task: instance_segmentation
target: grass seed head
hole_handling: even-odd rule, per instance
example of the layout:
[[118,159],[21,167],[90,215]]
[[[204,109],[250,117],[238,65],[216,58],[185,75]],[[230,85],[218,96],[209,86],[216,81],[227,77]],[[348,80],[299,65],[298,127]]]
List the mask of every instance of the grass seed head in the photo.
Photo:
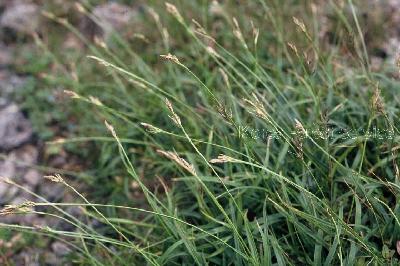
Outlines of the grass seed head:
[[180,118],[174,111],[173,107],[170,101],[166,98],[165,101],[165,103],[167,107],[171,113],[173,115],[169,116],[176,125],[181,126],[182,126]]
[[155,134],[163,132],[163,130],[152,125],[147,123],[140,123],[142,127],[143,126],[146,130],[147,132]]
[[236,162],[240,161],[236,159],[226,155],[222,154],[220,154],[217,158],[211,159],[209,162],[213,164],[221,163],[232,162]]
[[181,23],[185,22],[184,21],[183,18],[176,7],[176,6],[170,3],[167,2],[165,3],[167,12],[171,14],[173,16]]
[[305,24],[301,21],[295,17],[293,17],[293,21],[300,29],[303,33],[307,34],[307,32]]
[[182,158],[175,152],[159,150],[157,150],[157,153],[175,162],[193,175],[196,176],[196,172],[194,166],[192,165]]
[[75,92],[70,90],[64,90],[64,92],[63,90],[64,94],[73,99],[78,99],[82,97]]
[[48,179],[53,182],[59,183],[63,183],[65,182],[63,178],[62,178],[60,174],[54,174],[56,175],[52,175],[44,176],[44,178]]
[[107,128],[111,133],[114,138],[118,138],[117,137],[114,127],[105,120],[104,122]]
[[96,97],[92,96],[89,96],[88,98],[91,103],[96,105],[99,106],[103,106],[102,102]]
[[161,55],[159,56],[169,61],[171,61],[177,64],[181,65],[180,61],[179,60],[176,56],[169,53],[166,55]]
[[0,211],[0,216],[8,215],[17,213],[22,212],[28,212],[32,210],[32,206],[33,207],[37,205],[33,202],[31,201],[27,201],[17,205],[7,205],[1,210]]
[[376,86],[376,87],[373,94],[371,101],[372,109],[376,112],[380,114],[384,114],[385,112],[384,104],[382,99],[380,90],[378,86]]

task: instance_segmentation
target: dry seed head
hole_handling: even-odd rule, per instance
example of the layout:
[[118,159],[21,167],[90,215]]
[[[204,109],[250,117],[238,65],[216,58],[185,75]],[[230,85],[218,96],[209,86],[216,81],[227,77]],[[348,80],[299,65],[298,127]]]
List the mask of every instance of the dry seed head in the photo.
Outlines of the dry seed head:
[[167,107],[172,114],[173,115],[169,116],[173,121],[176,125],[181,126],[182,126],[180,118],[174,111],[173,107],[170,101],[166,98],[165,101],[165,103]]
[[76,99],[82,98],[80,96],[80,94],[79,96],[76,92],[69,90],[64,90],[64,92],[63,90],[64,94],[71,98]]
[[176,56],[169,53],[166,55],[161,55],[159,56],[165,59],[173,62],[177,64],[181,65],[180,61],[179,60]]
[[12,185],[13,183],[13,182],[10,178],[6,177],[0,177],[0,182],[3,182],[7,184]]
[[75,2],[74,5],[78,12],[82,13],[86,13],[86,10],[82,4],[78,2]]
[[140,123],[142,127],[143,126],[149,133],[151,133],[155,134],[160,133],[164,131],[152,125],[147,123]]
[[107,49],[107,46],[105,42],[98,36],[94,36],[94,43],[100,47],[104,48],[102,49]]
[[208,53],[216,57],[219,57],[219,55],[215,50],[213,47],[209,46],[208,45],[206,49]]
[[300,28],[303,33],[307,34],[307,32],[305,24],[301,21],[295,17],[293,17],[293,20],[296,25]]
[[384,105],[379,88],[380,87],[376,86],[374,93],[372,97],[372,106],[373,110],[374,110],[379,113],[383,114],[385,110],[384,109]]
[[28,212],[32,210],[30,209],[36,205],[34,202],[30,201],[27,201],[17,205],[7,205],[1,210],[0,211],[0,216],[5,215],[14,214],[18,212]]
[[113,137],[117,139],[117,137],[114,127],[105,120],[104,122],[107,128],[111,133]]
[[258,42],[259,34],[260,30],[259,32],[259,28],[256,28],[253,22],[254,21],[251,21],[252,31],[254,39],[254,45],[256,46]]
[[228,111],[226,107],[221,104],[218,104],[217,109],[218,113],[226,120],[229,122],[231,122],[233,117],[232,112],[231,110]]
[[235,19],[237,18],[233,18],[234,27],[235,27],[233,31],[233,33],[238,40],[243,44],[246,49],[247,49],[247,44],[246,44],[243,36],[241,31],[237,20]]
[[207,34],[205,30],[199,22],[198,22],[194,19],[192,19],[192,23],[195,25],[196,29],[197,32],[204,35],[208,35]]
[[60,183],[65,183],[64,179],[62,178],[60,174],[54,174],[56,175],[52,175],[44,176],[44,178],[48,179],[53,182]]
[[88,98],[90,102],[98,106],[103,106],[102,102],[96,97],[92,96],[89,96]]
[[175,162],[193,175],[195,176],[198,174],[196,174],[194,166],[188,163],[187,161],[180,157],[178,155],[176,152],[166,151],[161,150],[157,150],[157,153]]
[[160,18],[158,14],[157,13],[153,8],[149,7],[148,10],[149,13],[153,18],[157,24],[160,23]]
[[166,5],[167,12],[174,16],[180,23],[183,23],[183,18],[179,12],[175,5],[172,4],[167,2],[165,5]]
[[294,46],[296,45],[289,42],[287,44],[291,49],[291,51],[292,49],[298,58],[299,56],[298,51],[296,46]]
[[252,100],[244,99],[244,101],[251,105],[254,111],[255,115],[263,119],[268,119],[268,115],[264,107],[264,106],[255,94],[253,93],[252,95],[254,99],[255,100]]
[[299,120],[295,119],[295,126],[296,130],[297,130],[305,134],[307,134],[307,132]]
[[222,154],[220,154],[217,158],[211,159],[209,162],[213,164],[220,163],[233,162],[237,162],[240,161],[236,159],[226,155]]

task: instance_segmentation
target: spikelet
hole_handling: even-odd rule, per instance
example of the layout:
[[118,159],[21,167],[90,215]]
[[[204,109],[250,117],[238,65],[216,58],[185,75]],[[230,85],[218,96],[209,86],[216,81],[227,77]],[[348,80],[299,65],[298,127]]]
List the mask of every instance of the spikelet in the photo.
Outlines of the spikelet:
[[371,101],[372,109],[378,113],[383,114],[385,113],[384,103],[383,102],[380,91],[378,85],[377,85],[374,91]]
[[176,56],[169,53],[166,55],[161,55],[159,56],[169,61],[171,61],[177,64],[181,65],[180,61],[179,60]]
[[44,176],[44,178],[48,179],[53,182],[60,183],[65,183],[64,179],[62,178],[60,174],[54,174],[56,175],[52,175]]
[[220,154],[217,158],[211,159],[209,162],[213,164],[219,163],[234,162],[238,162],[240,161],[236,159],[226,155],[222,154]]
[[176,125],[181,126],[182,126],[180,118],[174,111],[173,107],[170,101],[166,98],[165,101],[165,103],[167,107],[171,113],[173,115],[169,116]]
[[99,106],[103,106],[102,102],[96,97],[92,96],[89,96],[88,98],[91,103],[96,105]]
[[235,19],[237,18],[233,18],[234,28],[233,33],[236,38],[241,42],[246,49],[248,48],[244,38],[241,31],[237,20]]
[[0,211],[0,216],[6,215],[13,214],[20,212],[29,212],[33,206],[34,207],[36,205],[34,202],[30,201],[26,201],[26,202],[16,205],[7,205],[1,210]]
[[76,99],[78,99],[82,97],[75,92],[70,90],[64,90],[64,92],[63,90],[64,94],[71,98]]
[[307,34],[307,32],[305,24],[301,21],[295,17],[293,17],[293,20],[296,25],[300,28],[303,33]]
[[213,47],[209,46],[208,45],[206,49],[208,53],[218,58],[219,57],[220,57],[219,55]]
[[255,100],[252,100],[244,99],[244,101],[251,105],[253,108],[255,115],[256,115],[261,118],[264,119],[268,120],[268,115],[265,109],[263,104],[261,102],[256,95],[256,94],[253,93],[252,95],[254,99]]
[[81,3],[75,2],[74,5],[78,12],[82,13],[83,14],[87,13],[86,9],[85,8]]
[[289,42],[287,44],[296,55],[298,58],[299,56],[298,51],[296,46],[293,44]]
[[157,153],[175,162],[180,166],[189,172],[193,175],[196,176],[196,172],[194,166],[192,165],[182,158],[175,152],[169,151],[157,150]]
[[146,130],[147,132],[155,134],[163,132],[163,130],[152,125],[147,123],[140,123],[142,127],[143,126]]
[[256,28],[253,22],[254,21],[251,21],[252,33],[253,33],[254,41],[254,45],[257,46],[259,35],[259,28]]
[[105,120],[104,122],[107,128],[111,133],[113,137],[117,139],[117,137],[114,127]]
[[185,22],[184,21],[183,18],[176,7],[176,6],[170,3],[167,2],[165,3],[167,12],[171,14],[173,16],[181,23]]

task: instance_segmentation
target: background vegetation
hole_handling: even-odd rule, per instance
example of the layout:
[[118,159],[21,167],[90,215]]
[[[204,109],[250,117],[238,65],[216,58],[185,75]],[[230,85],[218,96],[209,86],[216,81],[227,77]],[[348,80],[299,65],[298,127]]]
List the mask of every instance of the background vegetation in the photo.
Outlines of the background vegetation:
[[[206,265],[397,265],[400,259],[395,247],[400,241],[398,146],[398,70],[393,63],[383,63],[377,67],[371,58],[379,54],[379,41],[384,39],[380,21],[364,17],[362,4],[350,1],[324,1],[254,1],[170,1],[148,1],[144,4],[125,2],[138,11],[130,24],[118,31],[90,34],[78,22],[84,17],[95,24],[97,19],[90,14],[96,1],[76,2],[65,13],[51,2],[43,5],[44,26],[40,35],[33,35],[36,47],[18,56],[25,64],[19,64],[17,71],[35,76],[17,97],[30,117],[38,136],[53,154],[64,150],[79,157],[85,172],[50,176],[51,181],[64,184],[74,195],[72,202],[50,202],[40,199],[4,209],[9,212],[37,212],[57,217],[73,225],[73,231],[13,225],[2,226],[41,235],[48,235],[66,240],[73,251],[66,260],[75,264],[114,265]],[[76,217],[64,211],[67,206],[81,206],[82,214]],[[75,43],[70,48],[64,46],[67,33]],[[381,136],[370,136],[368,132],[381,132]],[[97,221],[96,227],[87,221]]]

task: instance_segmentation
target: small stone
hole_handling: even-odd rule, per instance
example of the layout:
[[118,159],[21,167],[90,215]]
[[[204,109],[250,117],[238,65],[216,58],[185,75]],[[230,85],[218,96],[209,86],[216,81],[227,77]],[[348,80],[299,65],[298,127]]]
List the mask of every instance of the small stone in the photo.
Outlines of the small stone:
[[1,43],[0,44],[0,67],[3,66],[7,66],[12,64],[13,60],[13,55],[12,57],[13,52],[11,48]]
[[56,255],[60,256],[60,257],[68,255],[71,251],[71,249],[65,243],[58,241],[54,241],[51,246],[53,251]]
[[[13,93],[15,93],[17,89],[21,88],[26,84],[27,80],[25,77],[18,76],[14,74],[13,75],[10,71],[4,70],[0,70],[0,97],[7,99],[11,97]],[[2,50],[1,44],[0,46],[0,58],[2,53],[1,48]],[[4,104],[0,104],[0,107],[5,105]],[[1,66],[1,62],[0,60],[0,64]]]
[[31,138],[32,134],[32,130],[30,122],[26,119],[20,111],[16,104],[10,104],[0,110],[0,149],[7,150],[15,148],[26,142]]
[[19,33],[23,33],[27,34],[36,31],[39,25],[39,16],[40,18],[39,8],[37,5],[30,3],[17,2],[17,3],[6,8],[0,20],[0,26],[4,28],[8,28],[14,31]]
[[23,177],[26,182],[30,185],[34,187],[37,186],[42,178],[42,176],[37,170],[33,169],[29,169],[24,175]]
[[103,36],[107,39],[110,34],[114,31],[119,31],[126,27],[135,14],[134,10],[127,6],[123,5],[113,2],[111,2],[95,7],[92,13],[99,21],[99,26],[101,27],[104,34]]

